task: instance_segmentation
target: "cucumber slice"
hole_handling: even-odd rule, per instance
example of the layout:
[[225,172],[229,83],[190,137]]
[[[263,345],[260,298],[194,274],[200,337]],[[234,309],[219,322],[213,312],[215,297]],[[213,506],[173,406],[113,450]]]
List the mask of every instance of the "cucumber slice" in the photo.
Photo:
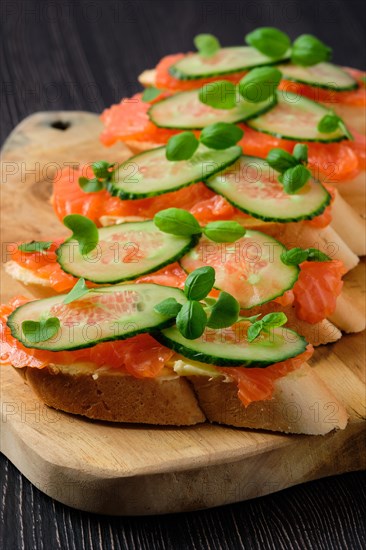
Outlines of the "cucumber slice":
[[297,280],[299,272],[298,266],[287,266],[281,260],[280,256],[286,249],[281,243],[265,234],[257,231],[247,230],[245,236],[234,243],[214,243],[203,236],[197,245],[180,260],[181,267],[189,273],[200,267],[207,266],[212,266],[216,271],[215,288],[226,291],[234,296],[239,302],[243,309],[249,309],[272,300],[281,295],[287,290],[291,289]]
[[170,161],[166,159],[166,147],[161,147],[144,152],[130,158],[119,166],[113,176],[113,180],[107,184],[109,193],[122,199],[131,200],[151,197],[174,191],[193,184],[235,162],[243,152],[239,146],[235,146],[222,150],[214,150],[200,144],[196,152],[189,160],[177,161]]
[[305,351],[306,347],[305,339],[292,330],[282,327],[275,329],[269,333],[263,333],[253,342],[249,343],[246,337],[248,323],[241,322],[229,328],[219,330],[207,329],[199,339],[189,340],[183,337],[177,328],[173,326],[155,334],[154,338],[167,347],[190,359],[204,363],[212,364],[219,366],[265,367],[294,357]]
[[317,130],[318,122],[330,111],[318,103],[304,97],[285,91],[277,91],[278,104],[268,112],[257,117],[247,121],[247,125],[255,130],[289,140],[322,142],[327,143],[340,141],[348,138],[340,128],[331,133],[322,133]]
[[143,222],[130,222],[98,229],[99,239],[97,247],[87,255],[82,255],[79,250],[78,242],[74,239],[68,240],[59,247],[56,252],[58,262],[64,271],[78,277],[82,277],[90,281],[101,284],[116,283],[133,279],[137,277],[157,270],[178,260],[197,243],[197,237],[177,236],[161,232],[151,220]]
[[275,94],[262,102],[256,103],[249,102],[238,96],[236,107],[226,110],[213,108],[199,101],[199,89],[186,92],[181,92],[153,104],[149,109],[148,113],[151,121],[158,127],[176,129],[201,129],[213,123],[220,122],[234,123],[241,122],[265,112],[272,108],[277,102]]
[[277,66],[282,73],[284,79],[309,85],[315,87],[333,90],[338,92],[343,91],[350,91],[358,88],[358,83],[351,75],[339,67],[331,63],[323,62],[312,66],[306,67],[301,66],[290,63]]
[[[174,322],[155,312],[154,307],[163,300],[172,297],[182,304],[186,301],[183,291],[174,288],[152,284],[130,284],[106,287],[91,291],[77,300],[67,305],[63,304],[66,295],[59,295],[55,297],[29,302],[15,310],[8,318],[8,322],[12,335],[26,347],[54,351],[73,350],[91,347],[100,342],[125,339],[141,333],[170,326]],[[50,317],[58,317],[60,321],[60,329],[54,337],[42,342],[34,343],[27,339],[22,330],[22,322],[26,320],[39,321]]]
[[255,67],[271,65],[290,57],[287,54],[277,59],[270,58],[260,52],[254,48],[247,46],[240,46],[238,47],[230,47],[222,48],[213,56],[206,58],[197,53],[193,53],[188,55],[170,67],[169,71],[172,76],[180,80],[191,80],[225,75],[231,73],[245,71]]
[[319,182],[311,178],[307,184],[295,194],[290,195],[285,192],[282,184],[278,182],[278,172],[272,169],[264,159],[250,156],[242,156],[235,164],[212,176],[205,182],[207,186],[217,193],[223,196],[238,209],[254,217],[265,221],[290,222],[314,218],[323,212],[331,200],[331,196]]

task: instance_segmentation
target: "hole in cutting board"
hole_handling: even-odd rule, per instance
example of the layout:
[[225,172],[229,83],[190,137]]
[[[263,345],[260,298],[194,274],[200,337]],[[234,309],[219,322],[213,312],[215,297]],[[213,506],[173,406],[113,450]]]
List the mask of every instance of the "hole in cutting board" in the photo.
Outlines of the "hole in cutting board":
[[63,131],[67,130],[71,125],[71,123],[67,121],[63,121],[59,120],[54,122],[53,122],[49,125],[53,128],[58,130]]

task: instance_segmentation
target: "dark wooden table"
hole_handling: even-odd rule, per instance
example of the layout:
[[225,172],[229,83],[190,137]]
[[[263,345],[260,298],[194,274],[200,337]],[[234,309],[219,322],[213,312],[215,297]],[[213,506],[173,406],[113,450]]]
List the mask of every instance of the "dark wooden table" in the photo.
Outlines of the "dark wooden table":
[[[192,37],[201,32],[210,32],[218,36],[223,45],[242,43],[243,36],[255,26],[274,25],[286,30],[293,37],[305,32],[312,32],[334,47],[335,62],[365,68],[365,16],[361,1],[323,0],[312,1],[242,0],[227,1],[209,0],[151,1],[115,0],[70,2],[61,0],[47,2],[28,0],[3,0],[1,7],[1,142],[22,118],[37,110],[79,109],[99,112],[106,106],[140,89],[135,78],[143,69],[151,67],[165,54],[192,49]],[[352,473],[299,486],[267,497],[212,510],[172,516],[137,518],[115,518],[95,516],[70,509],[48,498],[30,484],[5,458],[1,456],[1,475],[0,546],[6,550],[128,549],[173,548],[213,549],[258,548],[366,548],[365,509],[365,474]]]

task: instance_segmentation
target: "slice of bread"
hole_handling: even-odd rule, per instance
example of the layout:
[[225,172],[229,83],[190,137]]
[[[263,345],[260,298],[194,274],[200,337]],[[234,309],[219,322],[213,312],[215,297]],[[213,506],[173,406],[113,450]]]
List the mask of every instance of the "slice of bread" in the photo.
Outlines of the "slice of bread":
[[353,269],[359,262],[359,258],[330,225],[322,229],[311,227],[305,223],[267,223],[260,220],[255,220],[252,218],[250,222],[250,228],[263,232],[275,238],[288,248],[296,247],[307,248],[316,248],[328,255],[333,259],[337,259],[342,261],[347,271]]
[[[223,382],[217,379],[209,379],[201,377],[191,377],[200,405],[209,421],[240,427],[261,429],[280,432],[319,435],[323,435],[336,428],[344,429],[347,424],[348,414],[343,405],[337,401],[335,397],[310,366],[303,364],[300,368],[275,382],[275,389],[272,400],[251,403],[247,408],[243,407],[237,396],[237,389],[234,384]],[[330,421],[329,409],[330,405],[335,412]]]
[[116,422],[133,423],[144,423],[160,425],[193,425],[205,421],[205,417],[200,408],[194,393],[188,381],[171,371],[154,378],[139,379],[128,375],[117,369],[96,369],[94,365],[83,364],[69,365],[50,365],[41,369],[26,367],[22,369],[18,369],[38,396],[44,403],[53,408],[94,419]]
[[[245,408],[237,397],[237,385],[223,378],[211,379],[201,376],[194,376],[187,379],[179,376],[169,369],[165,368],[164,373],[153,379],[136,379],[116,369],[96,369],[93,365],[83,364],[75,364],[70,366],[51,365],[42,369],[27,367],[17,369],[41,400],[50,407],[96,420],[169,426],[186,426],[198,424],[206,420],[234,426],[292,433],[315,434],[325,434],[336,428],[344,429],[347,423],[347,413],[325,385],[316,375],[310,367],[304,364],[298,371],[276,381],[273,400],[255,402]],[[326,405],[330,403],[335,404],[338,412],[335,421],[328,423],[314,414],[314,403],[319,411],[326,410]]]
[[11,261],[6,262],[4,266],[6,273],[10,275],[14,279],[23,285],[35,298],[40,299],[47,298],[56,295],[56,291],[52,288],[48,279],[39,277],[30,270],[20,265],[12,259]]
[[145,87],[154,86],[156,85],[156,70],[154,69],[149,69],[142,72],[138,77],[138,82]]

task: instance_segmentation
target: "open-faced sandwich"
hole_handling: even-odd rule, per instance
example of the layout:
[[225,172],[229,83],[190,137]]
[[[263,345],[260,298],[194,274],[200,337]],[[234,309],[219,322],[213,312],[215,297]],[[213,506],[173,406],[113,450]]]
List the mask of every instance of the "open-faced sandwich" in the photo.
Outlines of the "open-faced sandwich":
[[[343,290],[342,277],[355,267],[366,250],[364,221],[342,197],[349,193],[364,194],[364,129],[356,120],[365,107],[365,92],[361,74],[329,63],[330,49],[311,35],[300,36],[292,45],[286,34],[268,27],[247,35],[248,46],[221,48],[214,36],[201,34],[195,41],[198,53],[165,57],[155,70],[140,75],[146,91],[106,110],[101,117],[105,125],[101,140],[108,146],[121,139],[136,153],[123,163],[100,161],[56,174],[51,202],[58,217],[73,234],[68,238],[18,243],[10,251],[6,271],[43,299],[16,298],[0,309],[3,348],[2,363],[17,368],[47,406],[99,420],[167,425],[193,425],[207,420],[234,426],[319,435],[347,425],[347,411],[307,364],[315,345],[337,341],[343,332],[356,332],[365,329],[365,316]],[[321,412],[331,405],[334,414],[314,415],[314,403]],[[336,100],[332,110],[329,106],[331,94]]]
[[145,87],[172,92],[190,91],[217,80],[223,78],[235,84],[239,83],[251,69],[263,66],[275,66],[283,73],[279,88],[311,99],[325,105],[336,112],[348,124],[362,134],[366,131],[366,116],[365,73],[357,69],[343,68],[331,63],[331,48],[312,35],[301,35],[292,44],[288,36],[277,29],[268,27],[255,29],[245,37],[248,46],[221,47],[216,37],[209,35],[199,35],[194,41],[198,51],[194,53],[169,55],[163,58],[154,69],[144,71],[138,79]]
[[[307,147],[297,143],[293,155],[280,148],[271,149],[265,159],[242,154],[242,149],[236,144],[243,132],[234,125],[221,123],[208,126],[197,141],[192,132],[185,132],[171,138],[167,145],[133,156],[121,164],[113,167],[107,163],[97,162],[93,168],[65,169],[55,178],[52,199],[55,211],[61,222],[66,215],[77,213],[87,216],[98,225],[107,225],[124,221],[139,221],[150,219],[159,211],[168,207],[179,207],[190,211],[202,223],[225,219],[235,219],[245,226],[271,231],[272,235],[296,246],[314,247],[316,242],[322,251],[327,252],[332,246],[332,256],[343,260],[348,269],[352,269],[358,262],[358,257],[366,253],[366,222],[343,199],[332,186],[321,183],[312,176],[308,168]],[[109,170],[102,174],[99,167],[104,163]]]
[[[15,367],[47,405],[68,412],[100,420],[167,425],[192,425],[208,420],[235,426],[308,434],[325,434],[335,428],[344,428],[347,423],[347,412],[306,363],[313,350],[300,335],[284,326],[287,320],[283,312],[249,317],[240,314],[240,305],[231,294],[222,291],[216,299],[208,296],[215,281],[215,271],[209,266],[192,271],[182,289],[148,283],[115,285],[96,289],[87,289],[81,279],[70,293],[36,301],[20,297],[1,307],[2,364]],[[314,402],[324,415],[314,415]],[[329,421],[329,403],[334,413]]]
[[[337,340],[341,335],[339,329],[349,332],[360,331],[366,326],[364,317],[345,296],[341,296],[342,276],[359,262],[358,255],[365,252],[364,223],[339,196],[334,200],[334,191],[315,180],[307,167],[307,145],[297,145],[293,155],[278,148],[270,151],[267,160],[242,155],[241,147],[235,145],[243,132],[231,123],[209,125],[198,139],[189,131],[170,138],[168,145],[134,156],[118,166],[101,161],[93,164],[88,177],[79,175],[76,180],[55,181],[53,203],[58,214],[72,230],[76,222],[78,239],[87,239],[90,230],[96,245],[100,240],[99,255],[94,260],[70,253],[70,244],[52,243],[24,243],[14,248],[6,268],[14,278],[31,286],[36,295],[70,290],[78,276],[96,284],[110,284],[135,279],[149,281],[178,286],[183,284],[187,273],[207,264],[217,269],[217,288],[233,293],[242,308],[251,309],[266,303],[267,312],[280,306],[286,307],[290,323],[314,345]],[[212,236],[212,226],[218,234],[225,225],[237,227],[238,237],[223,232],[223,237]],[[339,229],[345,240],[329,225],[334,209],[335,204]],[[191,210],[172,208],[161,211],[163,205],[173,202]],[[98,230],[94,222],[100,223],[122,222]],[[353,223],[351,231],[341,223],[346,215]],[[163,231],[186,237],[175,240]],[[220,245],[211,243],[210,236],[214,240],[219,239]],[[116,250],[125,252],[116,259]],[[89,220],[80,218],[81,214],[87,214]],[[155,223],[147,218],[155,214]]]
[[192,214],[183,209],[169,208],[156,214],[153,220],[122,223],[98,229],[92,221],[78,214],[72,214],[64,218],[64,224],[73,231],[73,236],[64,242],[41,241],[15,245],[6,268],[12,276],[30,288],[35,296],[46,296],[71,290],[79,277],[87,281],[89,286],[109,285],[133,280],[139,283],[152,283],[183,288],[188,275],[197,269],[209,266],[216,271],[214,296],[220,291],[230,292],[251,317],[259,312],[272,313],[283,310],[288,318],[288,326],[296,330],[314,345],[336,341],[342,336],[340,331],[357,332],[365,328],[364,314],[342,292],[342,276],[348,271],[341,260],[331,258],[317,248],[302,248],[298,246],[289,249],[268,233],[246,228],[235,220],[214,221],[201,226]]
[[198,133],[209,124],[216,122],[233,122],[245,131],[240,143],[246,155],[265,157],[271,148],[280,147],[291,153],[296,142],[307,143],[309,147],[309,166],[316,177],[337,186],[346,197],[356,193],[365,197],[365,136],[366,104],[365,73],[352,69],[344,69],[329,62],[331,49],[311,35],[301,35],[292,44],[287,36],[276,29],[262,28],[254,31],[245,38],[249,46],[221,47],[216,38],[211,35],[200,35],[194,40],[199,52],[171,55],[163,59],[154,70],[145,71],[140,77],[140,82],[148,88],[143,95],[138,94],[104,111],[102,118],[105,127],[101,137],[103,143],[108,146],[121,139],[135,152],[166,144],[171,136],[183,130],[193,130]]

